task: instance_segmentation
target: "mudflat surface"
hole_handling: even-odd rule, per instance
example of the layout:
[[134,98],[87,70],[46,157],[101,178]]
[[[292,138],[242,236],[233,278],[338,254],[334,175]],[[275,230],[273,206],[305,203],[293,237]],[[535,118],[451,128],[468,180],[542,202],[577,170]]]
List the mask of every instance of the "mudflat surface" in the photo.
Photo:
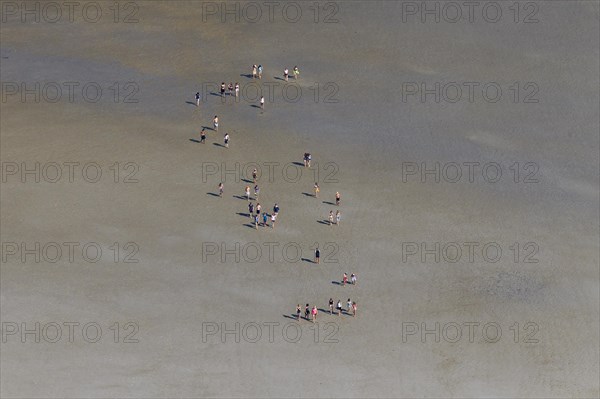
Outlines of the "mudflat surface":
[[[2,160],[1,213],[0,315],[2,323],[0,391],[1,397],[599,397],[599,345],[599,3],[595,1],[483,2],[475,8],[428,2],[429,15],[420,2],[370,2],[304,3],[270,10],[265,4],[196,2],[142,1],[118,3],[100,1],[100,17],[82,3],[70,21],[66,5],[58,22],[48,6],[23,18],[22,3],[2,3],[0,155]],[[255,166],[259,170],[260,204],[269,214],[275,202],[281,207],[275,228],[251,226],[244,190]],[[357,301],[357,316],[328,314],[328,299]],[[318,323],[294,319],[296,304],[319,307]],[[220,82],[240,82],[240,98],[219,95]],[[283,81],[282,71],[299,65],[300,80]],[[357,286],[338,284],[344,272],[358,275]],[[341,225],[328,226],[329,210],[341,210]],[[250,77],[252,63],[265,66],[261,81]],[[304,151],[312,153],[312,168],[301,166]],[[259,91],[267,98],[264,111],[257,107]],[[313,250],[321,249],[321,263],[313,264]],[[201,128],[207,127],[207,143],[199,143]],[[218,132],[211,129],[214,115],[221,121]],[[312,197],[315,180],[320,184],[319,198]],[[231,136],[229,148],[222,147],[225,132]],[[336,191],[342,196],[339,208],[333,203]],[[223,198],[218,197],[218,182],[224,182]],[[195,107],[195,92],[201,92],[200,107]]]

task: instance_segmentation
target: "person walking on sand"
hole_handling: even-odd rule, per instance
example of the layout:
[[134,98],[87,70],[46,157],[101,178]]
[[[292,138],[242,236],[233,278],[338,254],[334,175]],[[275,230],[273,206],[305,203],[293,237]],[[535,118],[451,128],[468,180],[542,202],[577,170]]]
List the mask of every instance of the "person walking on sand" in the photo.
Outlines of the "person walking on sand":
[[297,66],[294,66],[293,70],[294,78],[296,81],[299,77],[300,72]]
[[245,194],[247,198],[248,201],[250,201],[250,188],[251,187],[247,186],[245,188]]
[[204,144],[205,144],[206,138],[206,133],[204,127],[201,132],[200,142]]
[[225,95],[225,91],[226,87],[225,82],[222,82],[221,85],[220,89],[221,97],[224,97]]
[[334,306],[334,302],[332,298],[330,298],[329,301],[329,306],[330,314],[334,313],[333,312]]
[[352,306],[352,302],[349,297],[347,301],[347,313],[350,313]]
[[297,304],[296,310],[297,320],[298,321],[300,321],[301,313],[301,308],[300,304]]
[[254,168],[252,174],[253,182],[255,185],[257,178],[257,170],[258,169]]
[[335,198],[335,202],[336,206],[339,206],[340,205],[340,201],[341,197],[339,192],[336,192]]
[[288,79],[289,72],[287,68],[285,68],[283,73],[284,77],[284,79],[287,83]]
[[356,285],[357,278],[355,274],[353,273],[352,273],[350,278],[351,282],[352,285]]
[[341,217],[341,213],[338,209],[338,211],[336,211],[336,216],[335,214],[336,222],[336,226],[339,226],[340,224]]
[[250,202],[248,205],[249,218],[250,216],[251,218],[254,212],[254,207],[253,203]]
[[224,136],[224,146],[227,148],[229,148],[229,135],[227,132]]
[[268,227],[268,222],[267,224],[268,219],[268,215],[265,211],[265,213],[263,213],[263,227]]
[[223,196],[224,186],[224,185],[221,181],[218,186],[219,192],[219,196],[221,197]]
[[253,79],[257,77],[257,65],[255,64],[253,64],[252,69],[252,77]]
[[353,317],[356,317],[357,307],[356,302],[353,302],[352,305],[352,309]]
[[304,166],[307,167],[308,167],[308,162],[309,156],[310,154],[306,152],[305,151],[303,158]]
[[312,311],[312,322],[314,323],[316,320],[318,314],[318,310],[316,306],[313,306]]
[[305,319],[308,320],[309,320],[310,310],[309,304],[307,303],[305,307]]
[[342,286],[345,286],[347,284],[348,280],[348,278],[347,273],[343,273]]
[[332,210],[330,210],[329,217],[328,216],[329,221],[329,225],[332,226],[333,224],[334,219],[334,215]]
[[259,218],[257,213],[255,216],[254,214],[254,221],[255,229],[258,230]]
[[317,182],[315,182],[314,185],[314,197],[317,198],[318,198],[318,195],[320,191],[320,188]]
[[263,111],[264,110],[264,106],[265,102],[264,96],[261,96],[260,101],[260,107]]
[[196,106],[199,107],[200,103],[200,93],[198,92],[195,94]]
[[233,96],[234,87],[232,82],[230,82],[228,86],[228,94],[229,96]]
[[219,119],[217,115],[215,115],[215,117],[213,119],[213,130],[218,131],[219,123]]
[[280,209],[277,203],[275,203],[273,208],[273,212],[275,215],[279,215],[278,214],[280,210]]
[[271,214],[271,226],[274,230],[277,215],[273,213],[274,214]]
[[238,99],[239,95],[239,93],[240,87],[238,82],[236,82],[235,85],[235,96],[236,100]]
[[256,208],[256,214],[259,215],[260,215],[261,210],[261,206],[260,203],[257,203]]
[[258,71],[258,79],[262,79],[263,68],[261,64],[259,64],[257,69]]
[[254,187],[254,191],[255,199],[258,200],[259,196],[260,189],[258,185],[255,185]]
[[315,263],[318,264],[319,264],[320,260],[320,251],[318,247],[317,247],[315,251]]
[[338,315],[339,317],[342,313],[343,312],[341,300],[338,299],[336,306],[336,308],[338,312]]

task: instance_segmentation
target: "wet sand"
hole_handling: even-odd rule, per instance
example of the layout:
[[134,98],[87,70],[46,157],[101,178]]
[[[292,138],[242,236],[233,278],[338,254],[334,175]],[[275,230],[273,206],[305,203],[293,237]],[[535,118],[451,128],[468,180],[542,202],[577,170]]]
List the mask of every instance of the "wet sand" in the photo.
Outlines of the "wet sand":
[[[14,16],[1,25],[2,104],[0,153],[5,177],[0,195],[2,224],[1,314],[3,332],[0,394],[4,397],[586,397],[598,397],[599,332],[598,215],[599,192],[598,2],[538,2],[537,23],[515,23],[506,3],[499,23],[487,22],[476,12],[474,22],[421,23],[395,2],[338,2],[337,23],[322,23],[333,9],[322,9],[316,24],[306,2],[300,22],[290,23],[276,15],[274,22],[221,22],[217,15],[204,18],[201,2],[139,2],[138,23],[114,23],[106,2],[100,22],[22,23]],[[104,92],[97,103],[85,101],[78,90],[74,101],[40,102],[7,93],[7,82],[99,83]],[[233,173],[220,177],[221,170],[249,167],[255,161],[267,175],[270,162],[275,174],[259,179],[261,204],[268,213],[276,201],[282,207],[275,229],[249,227],[243,181]],[[239,82],[244,88],[255,84],[247,75],[253,63],[265,65],[261,88],[277,87],[264,112],[247,99],[223,102],[202,83]],[[495,84],[502,88],[502,99],[491,103],[477,89],[473,100],[446,101],[454,94],[449,90],[439,103],[418,93],[404,98],[411,82],[433,88],[436,82]],[[71,183],[65,170],[60,180],[8,174],[8,167],[72,163],[99,165],[103,174],[95,184],[77,168]],[[358,302],[358,317],[318,314],[318,325],[300,321],[301,337],[292,318],[297,303],[326,310],[329,298]],[[282,69],[300,66],[302,95],[297,102],[286,101],[280,89]],[[11,242],[32,248],[58,242],[64,254],[52,264],[52,247],[35,262],[35,255],[10,254]],[[342,194],[342,225],[329,227],[326,221],[336,190]],[[93,321],[103,329],[98,343],[81,335],[82,326]],[[80,250],[87,243],[97,243],[103,253],[94,264]],[[40,322],[40,343],[33,335],[7,334],[13,326],[32,328]],[[220,117],[219,133],[208,129],[207,144],[197,143],[202,126],[211,127],[214,114]],[[337,284],[344,272],[358,274],[358,285],[343,287]],[[495,183],[493,169],[483,176],[482,166],[497,163],[503,173]],[[52,344],[52,327],[41,328],[53,322],[62,326],[62,337]],[[314,163],[310,170],[297,165],[308,150]],[[323,252],[320,265],[310,262],[316,242]],[[68,258],[64,242],[78,243],[73,262]],[[70,343],[65,322],[80,322]],[[420,173],[423,166],[432,170],[438,162],[440,177]],[[221,179],[225,181],[224,198],[213,196]],[[310,196],[316,178],[321,186],[320,199]],[[230,149],[221,147],[224,132],[231,134]],[[466,163],[478,163],[470,183]],[[196,90],[204,97],[199,109],[193,104]],[[455,165],[461,166],[462,177],[453,183]],[[469,260],[466,242],[475,246],[474,259]],[[424,249],[443,247],[449,252],[424,253]],[[485,259],[480,248],[495,243]],[[221,329],[235,330],[239,322],[239,334],[221,334]],[[119,84],[118,102],[114,102],[114,82]],[[521,9],[520,21],[531,11]],[[496,261],[493,249],[503,250]]]

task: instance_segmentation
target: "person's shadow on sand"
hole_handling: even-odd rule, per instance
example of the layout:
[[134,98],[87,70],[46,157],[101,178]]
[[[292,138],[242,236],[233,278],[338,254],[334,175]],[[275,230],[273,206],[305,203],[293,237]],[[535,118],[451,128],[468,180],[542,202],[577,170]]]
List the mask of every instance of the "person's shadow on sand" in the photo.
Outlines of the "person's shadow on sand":
[[302,194],[309,197],[314,197],[314,194],[305,192],[302,193]]
[[191,101],[187,101],[184,103],[196,106],[196,103],[195,103]]
[[220,147],[226,148],[223,144],[217,143],[213,143],[213,145]]
[[207,192],[207,196],[208,195],[216,197],[220,197],[221,196],[217,193],[209,192]]
[[201,141],[193,138],[190,138],[189,141],[196,143],[202,143]]
[[328,225],[330,224],[328,220],[322,219],[324,220],[317,220],[317,222],[321,224]]
[[240,74],[241,77],[245,77],[251,79],[253,77],[252,74]]
[[326,201],[322,201],[322,203],[335,206],[336,204],[332,202]]

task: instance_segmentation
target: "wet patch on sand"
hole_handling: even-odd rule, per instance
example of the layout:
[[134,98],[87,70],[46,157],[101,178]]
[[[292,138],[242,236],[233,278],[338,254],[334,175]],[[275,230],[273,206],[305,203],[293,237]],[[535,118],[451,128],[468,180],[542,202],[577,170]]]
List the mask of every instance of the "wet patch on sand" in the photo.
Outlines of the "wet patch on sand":
[[484,279],[479,286],[475,286],[474,289],[478,294],[483,294],[487,296],[494,296],[503,299],[512,299],[529,302],[534,300],[544,287],[543,283],[531,276],[523,273],[515,272],[506,272],[502,271],[495,275]]

